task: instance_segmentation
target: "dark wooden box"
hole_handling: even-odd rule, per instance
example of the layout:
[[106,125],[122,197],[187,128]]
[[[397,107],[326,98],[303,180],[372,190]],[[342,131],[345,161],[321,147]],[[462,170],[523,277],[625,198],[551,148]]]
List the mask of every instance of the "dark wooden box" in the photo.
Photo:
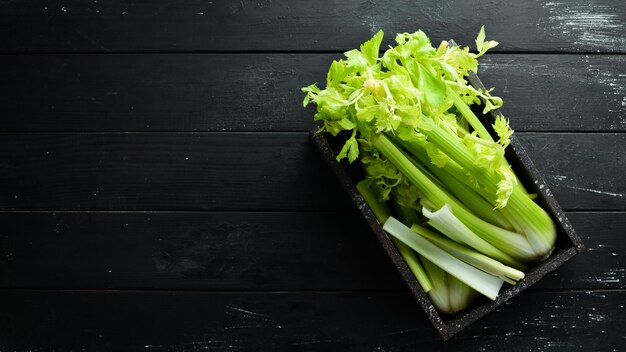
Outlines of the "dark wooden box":
[[[525,277],[514,286],[506,284],[494,302],[480,295],[468,309],[454,316],[442,315],[435,309],[386,233],[355,187],[356,182],[364,178],[358,161],[351,165],[344,161],[340,163],[336,161],[336,154],[345,138],[335,137],[327,133],[318,133],[316,129],[311,131],[311,138],[354,202],[409,288],[443,339],[448,340],[455,334],[502,304],[562,265],[568,260],[585,248],[547,186],[542,176],[532,162],[514,134],[506,151],[507,158],[521,181],[529,192],[538,194],[537,201],[551,216],[557,227],[557,235],[556,248],[549,258],[534,265],[530,264]],[[486,126],[490,126],[500,112],[496,110],[484,115],[476,112]],[[468,79],[474,87],[485,89],[476,74],[471,74]]]

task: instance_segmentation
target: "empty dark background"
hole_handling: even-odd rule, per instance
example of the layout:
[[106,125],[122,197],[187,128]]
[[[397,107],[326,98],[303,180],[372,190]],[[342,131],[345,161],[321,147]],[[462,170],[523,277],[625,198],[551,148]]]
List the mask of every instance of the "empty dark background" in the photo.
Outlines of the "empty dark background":
[[[299,2],[282,0],[232,1],[0,1],[0,351],[56,350],[61,351],[159,350],[415,351],[420,350],[619,351],[625,349],[626,161],[626,4],[620,0],[572,1],[347,1]],[[299,86],[323,81],[330,62],[383,28],[389,44],[396,32],[425,30],[435,43],[450,38],[471,45],[482,24],[500,46],[481,59],[480,77],[505,100],[504,112],[589,250],[443,344],[308,138],[313,111],[302,107]]]

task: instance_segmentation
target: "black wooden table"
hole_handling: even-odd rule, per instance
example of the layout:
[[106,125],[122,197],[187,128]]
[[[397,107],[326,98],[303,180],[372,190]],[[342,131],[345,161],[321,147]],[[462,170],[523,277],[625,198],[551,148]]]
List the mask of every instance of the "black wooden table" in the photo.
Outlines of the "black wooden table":
[[[208,350],[409,351],[421,350],[618,351],[626,349],[625,269],[626,237],[626,5],[622,0],[570,1],[366,1],[298,2],[283,0],[227,1],[13,1],[0,1],[0,111],[2,115],[0,146],[0,351]],[[383,28],[388,44],[396,32],[423,29],[437,42],[450,38],[469,45],[483,23],[500,46],[481,60],[481,79],[504,98],[506,115],[589,249],[529,290],[443,344],[308,139],[307,131],[313,127],[312,110],[302,109],[300,86],[324,79],[329,62]]]

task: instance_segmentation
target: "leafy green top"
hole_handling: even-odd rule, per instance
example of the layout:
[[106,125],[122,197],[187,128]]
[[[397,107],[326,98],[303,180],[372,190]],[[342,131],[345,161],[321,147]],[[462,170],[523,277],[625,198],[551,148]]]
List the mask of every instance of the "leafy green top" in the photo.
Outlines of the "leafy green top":
[[[358,158],[360,153],[357,136],[366,141],[373,140],[381,133],[392,135],[403,141],[418,142],[426,148],[433,164],[443,167],[452,155],[446,154],[426,138],[433,129],[446,132],[447,137],[461,142],[473,156],[477,165],[500,176],[496,204],[499,208],[504,206],[511,192],[515,179],[504,157],[504,149],[508,144],[511,131],[506,120],[500,116],[493,127],[500,139],[496,142],[485,140],[470,132],[461,114],[456,111],[451,94],[456,94],[467,105],[484,103],[484,113],[502,106],[502,99],[490,95],[489,91],[479,91],[468,84],[466,77],[469,71],[478,72],[477,58],[499,43],[485,40],[484,27],[476,38],[477,54],[471,53],[468,47],[450,46],[444,41],[436,48],[432,47],[430,40],[423,31],[398,34],[395,39],[397,45],[391,46],[379,58],[379,51],[383,36],[382,30],[357,49],[347,51],[344,59],[332,62],[328,71],[325,90],[314,84],[302,89],[305,93],[304,106],[314,102],[318,109],[313,119],[323,122],[322,129],[334,135],[342,131],[351,131],[350,135],[337,157],[338,161],[345,158],[352,162]],[[382,167],[384,160],[369,149],[362,160],[371,178],[375,178],[385,197],[391,188],[409,184],[399,175],[391,177],[393,173],[388,167]]]

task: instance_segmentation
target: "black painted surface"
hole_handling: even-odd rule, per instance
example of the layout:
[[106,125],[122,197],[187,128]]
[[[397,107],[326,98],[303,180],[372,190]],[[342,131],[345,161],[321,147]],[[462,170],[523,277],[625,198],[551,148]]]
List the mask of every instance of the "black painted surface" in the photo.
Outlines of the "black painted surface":
[[[314,127],[311,108],[303,109],[300,87],[323,79],[331,60],[340,58],[342,54],[303,54],[159,54],[29,55],[0,55],[0,75],[5,83],[0,88],[0,111],[4,122],[0,127],[0,131],[306,131]],[[623,99],[626,94],[625,56],[567,55],[489,54],[481,59],[480,76],[486,86],[495,88],[494,93],[502,96],[505,102],[504,110],[516,131],[626,131],[626,106]]]
[[[625,6],[623,1],[461,1],[439,2],[379,1],[318,3],[277,1],[115,1],[0,1],[0,224],[0,350],[317,350],[400,351],[419,350],[620,351],[626,349],[624,323],[626,184],[625,178],[626,78]],[[435,41],[452,38],[469,45],[482,23],[501,47],[481,59],[480,78],[505,99],[504,113],[589,250],[443,344],[308,139],[313,110],[301,108],[300,85],[323,80],[329,62],[382,28],[389,43],[395,31],[425,30]]]
[[408,292],[227,292],[47,291],[0,291],[0,316],[4,325],[0,335],[0,346],[4,350],[35,350],[39,349],[108,351],[115,350],[197,351],[202,350],[332,351],[462,350],[477,351],[512,350],[574,350],[582,348],[593,351],[621,350],[626,337],[622,328],[626,317],[624,306],[626,292],[622,290],[602,291],[567,291],[525,292],[446,342],[442,341]]
[[[351,210],[352,205],[315,149],[305,132],[212,133],[20,133],[0,135],[0,156],[3,162],[3,171],[0,175],[0,208],[16,210],[317,210]],[[565,210],[626,210],[626,178],[614,177],[626,169],[626,157],[621,148],[626,142],[626,134],[620,133],[518,133],[519,138]]]
[[[5,227],[0,233],[0,288],[128,289],[289,290],[403,290],[403,285],[371,233],[356,211],[338,212],[51,212],[5,212],[0,212],[0,221]],[[564,266],[529,289],[558,289],[564,287],[574,289],[602,289],[625,288],[624,258],[626,246],[621,240],[626,223],[626,212],[581,212],[575,211],[566,213],[588,249],[574,258]]]
[[[592,3],[542,0],[534,1],[505,1],[456,0],[434,3],[426,0],[301,2],[285,0],[193,1],[95,1],[28,0],[24,1],[2,1],[0,9],[0,41],[5,52],[78,51],[83,52],[150,51],[274,51],[349,50],[382,29],[391,34],[423,28],[436,42],[453,38],[460,43],[472,43],[482,25],[487,25],[489,32],[503,44],[498,50],[518,51],[603,52],[626,53],[625,28],[626,6],[620,0],[597,0]],[[384,43],[391,43],[394,36],[389,36]]]

